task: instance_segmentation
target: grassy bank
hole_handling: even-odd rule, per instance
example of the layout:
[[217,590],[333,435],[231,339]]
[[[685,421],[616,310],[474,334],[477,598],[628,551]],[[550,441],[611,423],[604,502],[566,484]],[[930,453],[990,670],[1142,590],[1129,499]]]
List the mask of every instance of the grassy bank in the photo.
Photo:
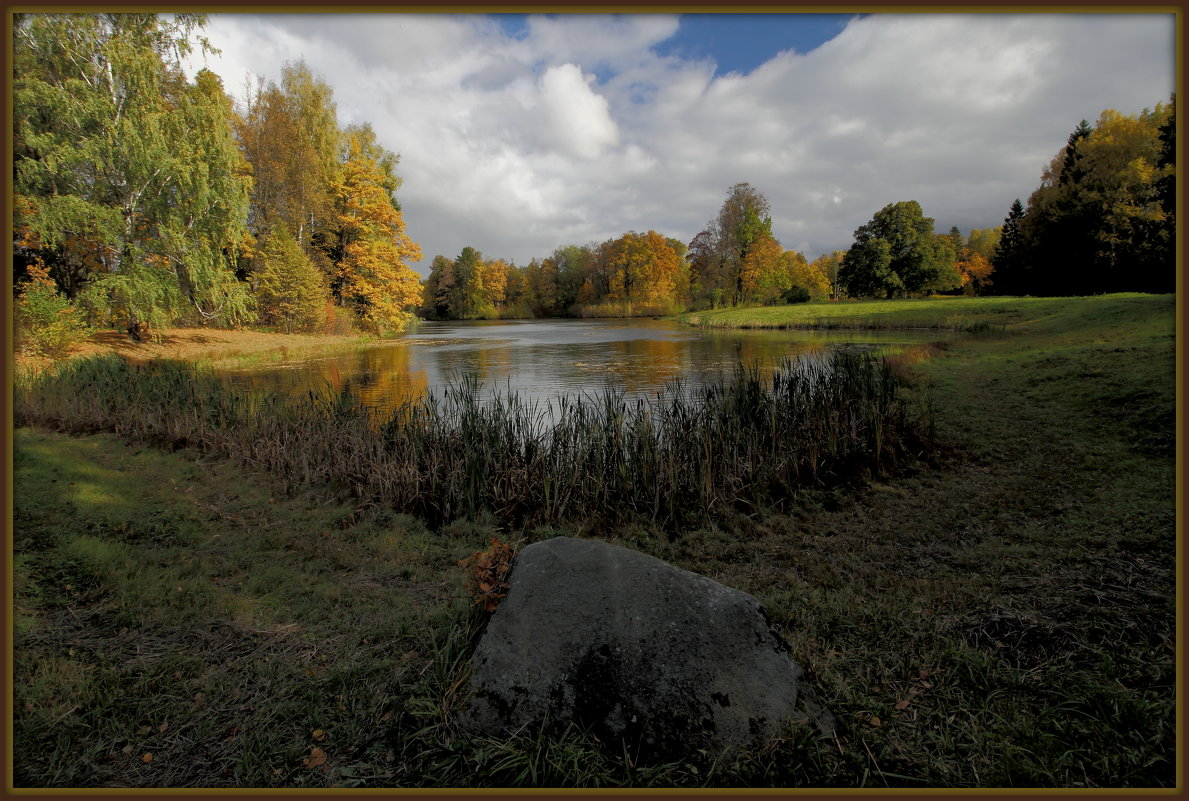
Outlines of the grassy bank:
[[[256,331],[200,328],[176,328],[160,331],[143,341],[134,340],[122,331],[108,330],[97,332],[73,348],[66,358],[75,359],[116,355],[138,362],[160,359],[179,359],[196,363],[223,366],[237,366],[258,363],[277,362],[345,349],[357,349],[383,340],[354,335],[310,334],[285,334]],[[20,357],[17,363],[19,369],[46,369],[54,364],[46,359]]]
[[[703,785],[928,786],[1171,786],[1175,781],[1175,303],[1171,297],[1128,296],[1084,299],[997,299],[962,313],[999,316],[1005,327],[981,337],[943,336],[926,359],[902,368],[920,392],[931,382],[940,457],[859,488],[800,490],[782,514],[752,509],[669,532],[647,525],[509,528],[490,519],[436,526],[374,506],[363,509],[312,483],[290,495],[268,474],[185,448],[168,454],[104,434],[75,437],[26,427],[16,431],[14,752],[16,785],[241,786]],[[461,560],[496,536],[522,545],[558,533],[596,536],[635,547],[760,597],[842,726],[840,743],[819,744],[797,728],[768,748],[720,765],[700,754],[673,765],[636,766],[577,734],[553,741],[525,733],[504,743],[469,739],[452,726],[470,629]]]
[[[1092,311],[1100,298],[939,297],[934,298],[876,301],[867,300],[807,303],[790,306],[721,309],[686,313],[676,317],[685,324],[710,328],[773,329],[934,329],[948,331],[985,333],[998,332],[1052,315],[1066,315]],[[1114,295],[1111,304],[1127,306],[1128,298],[1143,305],[1148,295]]]

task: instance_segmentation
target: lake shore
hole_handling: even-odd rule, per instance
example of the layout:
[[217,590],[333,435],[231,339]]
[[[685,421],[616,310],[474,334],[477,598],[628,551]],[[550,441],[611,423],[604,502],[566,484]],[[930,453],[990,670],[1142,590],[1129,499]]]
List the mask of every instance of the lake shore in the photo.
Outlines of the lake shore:
[[[238,360],[279,360],[305,354],[362,347],[383,341],[360,335],[300,334],[274,333],[244,329],[188,328],[163,329],[144,341],[136,341],[123,331],[107,330],[97,332],[71,350],[66,359],[84,358],[90,356],[117,354],[135,361],[170,359],[214,363]],[[16,364],[42,369],[53,363],[48,359],[19,357]]]
[[[904,369],[910,401],[933,404],[940,450],[932,459],[860,487],[800,493],[785,514],[759,509],[670,534],[643,525],[506,528],[484,514],[436,526],[380,507],[362,507],[322,486],[288,491],[265,471],[183,449],[167,453],[105,433],[77,436],[18,427],[14,460],[14,729],[18,784],[276,787],[511,786],[1170,787],[1175,783],[1176,579],[1176,302],[1173,296],[1128,295],[1093,298],[979,299],[962,313],[1003,323],[978,336],[939,334],[935,348]],[[595,537],[631,547],[758,596],[841,725],[840,741],[822,746],[797,728],[768,748],[724,764],[698,756],[666,766],[635,766],[578,734],[554,740],[529,732],[502,742],[468,739],[455,724],[471,619],[462,559],[498,538],[518,546],[559,534]],[[816,312],[809,305],[733,311],[741,322],[806,320]],[[878,317],[935,312],[855,303]],[[955,313],[947,298],[935,302],[937,319]],[[846,304],[814,304],[837,316]]]

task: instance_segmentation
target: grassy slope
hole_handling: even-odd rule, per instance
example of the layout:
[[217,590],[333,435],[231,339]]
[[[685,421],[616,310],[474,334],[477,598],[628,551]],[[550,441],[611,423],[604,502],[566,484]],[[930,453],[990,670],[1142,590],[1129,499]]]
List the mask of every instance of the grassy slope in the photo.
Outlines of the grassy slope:
[[[1174,302],[1170,296],[1085,299],[988,299],[818,306],[836,318],[848,308],[920,321],[960,314],[1006,324],[1005,332],[956,338],[934,358],[912,368],[922,386],[931,381],[944,454],[935,463],[848,496],[805,495],[798,514],[741,519],[671,539],[638,529],[581,534],[617,539],[762,598],[844,726],[842,746],[820,749],[796,737],[732,766],[680,764],[642,772],[573,740],[460,744],[449,722],[460,642],[443,646],[444,631],[460,631],[461,559],[495,534],[525,542],[556,532],[497,532],[482,524],[455,524],[435,533],[400,515],[360,515],[330,498],[272,496],[268,479],[228,464],[126,446],[110,436],[75,438],[24,429],[16,431],[16,628],[15,727],[16,783],[261,786],[558,783],[937,785],[1169,785],[1173,783],[1174,579]],[[742,311],[780,325],[779,314],[805,320],[809,306]]]
[[[1172,297],[994,300],[984,309],[967,300],[967,314],[998,317],[1009,323],[1004,335],[954,340],[941,356],[915,369],[935,385],[939,435],[954,451],[941,465],[775,526],[768,545],[741,549],[758,569],[770,570],[782,548],[797,554],[783,560],[787,587],[775,576],[752,585],[758,594],[789,615],[794,646],[855,720],[874,714],[881,722],[861,735],[884,770],[945,783],[1099,785],[1172,782],[1175,554],[1175,303]],[[947,315],[949,300],[886,311],[886,315]],[[726,569],[723,579],[740,581],[738,570]],[[804,306],[787,312],[804,320]],[[855,307],[878,313],[876,303]]]

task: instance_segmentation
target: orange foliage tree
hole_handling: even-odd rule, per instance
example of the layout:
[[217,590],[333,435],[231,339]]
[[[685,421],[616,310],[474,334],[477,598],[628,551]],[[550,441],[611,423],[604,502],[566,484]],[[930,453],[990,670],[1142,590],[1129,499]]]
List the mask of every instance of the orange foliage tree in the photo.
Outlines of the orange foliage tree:
[[681,264],[677,253],[662,235],[650,229],[647,233],[628,232],[610,244],[609,251],[608,300],[635,303],[671,305],[676,302],[675,283]]
[[336,287],[340,301],[355,311],[362,326],[375,333],[403,329],[413,317],[411,310],[419,305],[421,298],[421,279],[406,263],[421,258],[421,247],[406,235],[403,217],[394,204],[390,189],[385,185],[390,181],[379,160],[369,151],[374,150],[358,131],[348,135],[345,161],[339,175],[332,183],[340,227],[341,258],[336,265]]

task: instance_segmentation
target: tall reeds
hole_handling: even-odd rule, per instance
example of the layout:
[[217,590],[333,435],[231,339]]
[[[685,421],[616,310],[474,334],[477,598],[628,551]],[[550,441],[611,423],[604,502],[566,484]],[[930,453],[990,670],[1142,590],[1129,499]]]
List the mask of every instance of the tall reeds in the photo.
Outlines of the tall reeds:
[[923,448],[929,422],[910,415],[898,394],[898,378],[886,361],[870,354],[842,351],[823,361],[783,363],[767,378],[755,367],[738,367],[731,377],[697,388],[677,382],[651,397],[631,399],[615,389],[537,404],[524,401],[512,390],[489,394],[472,378],[447,385],[439,398],[429,394],[383,414],[344,394],[315,390],[298,399],[231,390],[212,371],[173,361],[134,365],[114,356],[68,362],[52,372],[20,377],[14,391],[15,421],[77,432],[113,431],[129,438],[171,448],[192,447],[242,460],[279,476],[288,487],[333,486],[350,492],[361,506],[383,506],[421,516],[433,525],[485,511],[513,526],[580,521],[615,522],[644,518],[668,527],[696,523],[726,511],[782,506],[797,488],[830,486],[882,471]]

